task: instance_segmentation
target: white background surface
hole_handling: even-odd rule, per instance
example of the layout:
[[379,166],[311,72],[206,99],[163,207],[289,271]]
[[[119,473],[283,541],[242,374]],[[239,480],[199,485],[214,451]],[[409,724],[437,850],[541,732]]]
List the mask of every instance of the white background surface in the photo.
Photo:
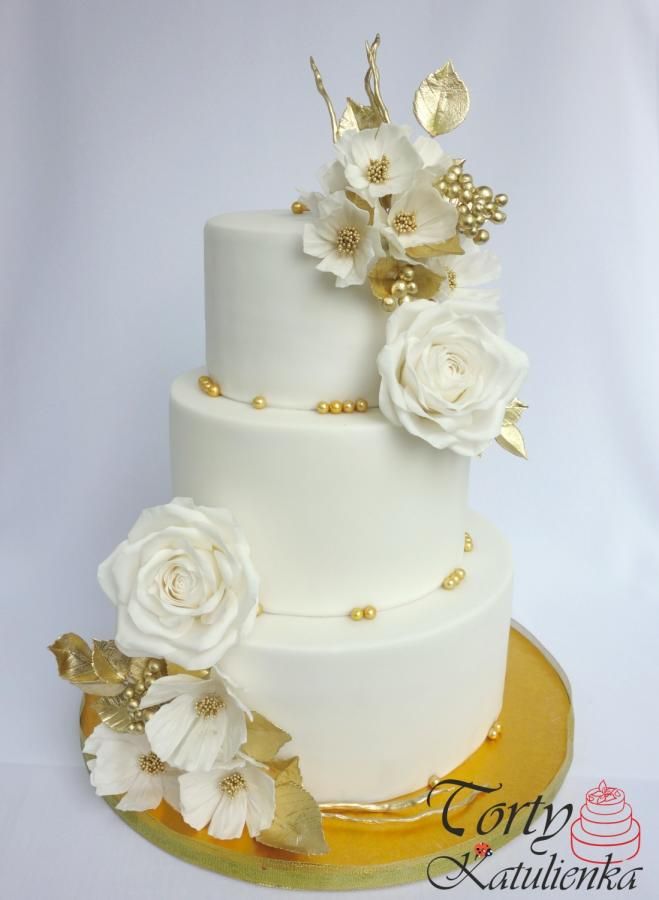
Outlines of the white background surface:
[[[659,368],[656,276],[659,196],[657,8],[650,0],[571,2],[313,2],[83,2],[4,0],[0,3],[0,141],[2,492],[2,733],[3,797],[0,875],[13,897],[84,896],[69,889],[77,859],[85,887],[102,870],[106,881],[94,884],[94,896],[248,896],[257,891],[171,861],[133,835],[84,787],[76,734],[77,695],[58,680],[46,644],[69,628],[89,637],[111,635],[114,615],[95,582],[96,565],[125,534],[142,507],[168,500],[167,386],[176,375],[203,362],[202,225],[219,210],[285,207],[331,155],[330,131],[306,61],[312,51],[336,100],[362,89],[364,39],[381,30],[383,90],[395,121],[410,121],[412,93],[422,77],[451,57],[473,93],[469,119],[443,142],[482,181],[510,194],[509,220],[492,238],[504,266],[504,304],[512,339],[528,350],[534,367],[523,396],[532,406],[524,422],[531,460],[525,465],[495,448],[473,466],[472,504],[496,521],[513,543],[517,569],[515,616],[543,640],[572,678],[577,724],[572,794],[603,777],[626,788],[646,810],[645,832],[652,833],[650,791],[656,798],[657,682]],[[645,854],[646,878],[636,896],[656,897],[659,873]],[[428,884],[393,892],[401,896],[431,896]]]

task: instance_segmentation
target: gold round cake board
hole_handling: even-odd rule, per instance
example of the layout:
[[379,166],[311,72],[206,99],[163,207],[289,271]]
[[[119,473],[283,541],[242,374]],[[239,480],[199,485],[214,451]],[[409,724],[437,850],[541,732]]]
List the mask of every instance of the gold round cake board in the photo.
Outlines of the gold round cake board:
[[[494,850],[519,834],[527,820],[522,815],[516,818],[507,834],[503,832],[507,818],[498,829],[480,837],[475,826],[484,811],[494,804],[524,803],[541,795],[546,803],[556,795],[572,760],[573,718],[569,684],[564,673],[545,649],[516,622],[511,628],[504,701],[500,719],[503,731],[497,741],[486,740],[471,757],[445,777],[504,787],[492,794],[480,794],[462,810],[452,812],[451,822],[464,828],[464,834],[458,838],[442,827],[441,816],[432,816],[412,824],[362,824],[325,819],[323,825],[330,852],[321,856],[297,856],[260,845],[245,834],[238,840],[220,841],[188,827],[177,812],[163,802],[156,810],[140,813],[115,811],[128,825],[158,847],[183,860],[236,879],[280,888],[334,891],[383,887],[427,879],[428,862],[445,853],[456,859],[473,852],[475,844],[485,840]],[[86,698],[81,715],[82,734],[87,736],[99,722],[91,706],[91,698]],[[438,686],[436,706],[428,714],[441,715],[442,686]],[[433,879],[441,873],[441,864],[433,864]],[[107,798],[113,808],[119,798]]]

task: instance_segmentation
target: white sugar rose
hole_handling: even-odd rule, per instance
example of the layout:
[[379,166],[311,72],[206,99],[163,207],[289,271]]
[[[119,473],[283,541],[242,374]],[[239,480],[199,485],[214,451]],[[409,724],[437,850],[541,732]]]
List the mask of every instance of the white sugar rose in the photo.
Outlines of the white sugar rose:
[[486,309],[477,312],[472,305],[467,311],[458,301],[433,302],[426,299],[403,304],[388,320],[386,344],[378,356],[378,367],[381,377],[379,405],[382,412],[390,421],[440,449],[448,448],[461,455],[470,456],[479,455],[499,433],[507,406],[517,394],[528,368],[527,354],[505,340],[499,331],[498,318]]
[[162,657],[189,670],[203,669],[216,664],[227,650],[252,628],[257,612],[259,583],[244,536],[227,510],[197,506],[188,498],[176,498],[169,504],[144,510],[127,537],[99,567],[98,576],[102,588],[118,609],[116,644],[126,655]]

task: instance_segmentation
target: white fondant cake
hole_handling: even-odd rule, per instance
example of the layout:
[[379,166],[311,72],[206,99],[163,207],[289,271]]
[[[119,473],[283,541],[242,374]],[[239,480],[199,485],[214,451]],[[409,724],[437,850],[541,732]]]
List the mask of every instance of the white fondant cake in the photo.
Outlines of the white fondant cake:
[[465,583],[456,591],[435,590],[414,603],[383,612],[371,623],[354,623],[348,617],[327,619],[263,614],[247,641],[228,653],[223,668],[243,687],[245,701],[285,725],[294,738],[289,749],[300,756],[306,786],[318,801],[370,801],[397,796],[423,787],[431,774],[446,774],[479,747],[500,712],[506,667],[512,576],[510,553],[502,536],[480,516],[469,518],[475,546]]
[[250,404],[205,396],[197,385],[198,372],[182,376],[173,384],[171,396],[171,451],[174,494],[193,498],[197,504],[230,508],[250,540],[251,553],[261,577],[261,602],[266,611],[304,616],[345,616],[353,606],[374,605],[380,610],[412,602],[433,590],[452,569],[462,565],[467,498],[468,460],[450,452],[440,452],[392,427],[375,408],[362,415],[322,416],[307,410],[267,409],[257,414]]
[[[199,371],[178,377],[171,390],[171,448],[174,495],[190,496],[198,505],[230,508],[247,536],[260,578],[263,611],[250,634],[224,658],[222,667],[244,690],[246,703],[291,732],[294,751],[300,755],[306,785],[318,800],[379,800],[418,788],[433,774],[443,775],[477,749],[498,715],[502,701],[510,614],[511,562],[504,540],[484,520],[476,519],[473,553],[464,554],[469,459],[434,447],[388,422],[376,408],[362,414],[320,416],[313,410],[321,398],[377,398],[373,348],[383,341],[383,318],[363,286],[338,291],[300,254],[301,222],[287,211],[220,215],[205,226],[207,370],[221,385],[222,397],[210,397],[198,389]],[[441,590],[443,578],[460,566],[469,571],[459,591]],[[377,621],[357,624],[348,617],[352,607],[377,607]],[[256,412],[250,402],[256,393],[267,397],[268,408]]]
[[[304,193],[288,210],[224,214],[208,221],[205,231],[206,367],[176,379],[171,389],[171,452],[174,499],[142,511],[125,538],[98,568],[99,584],[118,610],[114,640],[87,642],[69,631],[51,645],[61,675],[88,693],[84,717],[90,778],[99,795],[118,796],[118,811],[144,812],[168,802],[191,828],[223,841],[247,835],[264,845],[301,856],[329,851],[322,823],[339,808],[392,815],[426,801],[428,786],[463,762],[486,739],[499,739],[510,621],[512,570],[508,547],[494,527],[467,510],[469,464],[495,441],[516,456],[527,456],[518,422],[526,406],[517,396],[529,364],[525,353],[506,339],[496,288],[498,260],[484,249],[490,226],[505,222],[508,197],[480,184],[436,143],[392,122],[379,90],[378,36],[367,45],[366,106],[352,100],[339,118],[312,59],[314,80],[330,114],[336,159],[321,172],[322,193]],[[423,80],[414,97],[414,115],[431,138],[456,128],[470,107],[467,89],[449,62]],[[586,805],[578,827],[608,843],[618,836],[610,821]],[[632,816],[623,803],[614,826],[634,832]],[[410,791],[417,795],[392,805],[387,800]]]
[[208,373],[221,384],[225,397],[250,402],[255,395],[266,395],[269,405],[312,410],[321,399],[364,397],[371,405],[377,405],[379,382],[375,359],[384,341],[385,320],[363,286],[337,291],[332,280],[319,271],[301,253],[304,219],[281,210],[275,211],[224,214],[211,219],[205,227],[206,354]]

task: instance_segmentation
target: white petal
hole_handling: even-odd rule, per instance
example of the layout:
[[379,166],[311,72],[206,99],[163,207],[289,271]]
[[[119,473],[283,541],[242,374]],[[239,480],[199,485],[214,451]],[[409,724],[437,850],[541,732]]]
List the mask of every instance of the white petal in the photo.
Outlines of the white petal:
[[222,792],[218,804],[208,827],[208,832],[211,836],[221,839],[235,839],[241,836],[245,826],[247,810],[247,797],[245,791],[240,791],[236,796],[230,797]]

